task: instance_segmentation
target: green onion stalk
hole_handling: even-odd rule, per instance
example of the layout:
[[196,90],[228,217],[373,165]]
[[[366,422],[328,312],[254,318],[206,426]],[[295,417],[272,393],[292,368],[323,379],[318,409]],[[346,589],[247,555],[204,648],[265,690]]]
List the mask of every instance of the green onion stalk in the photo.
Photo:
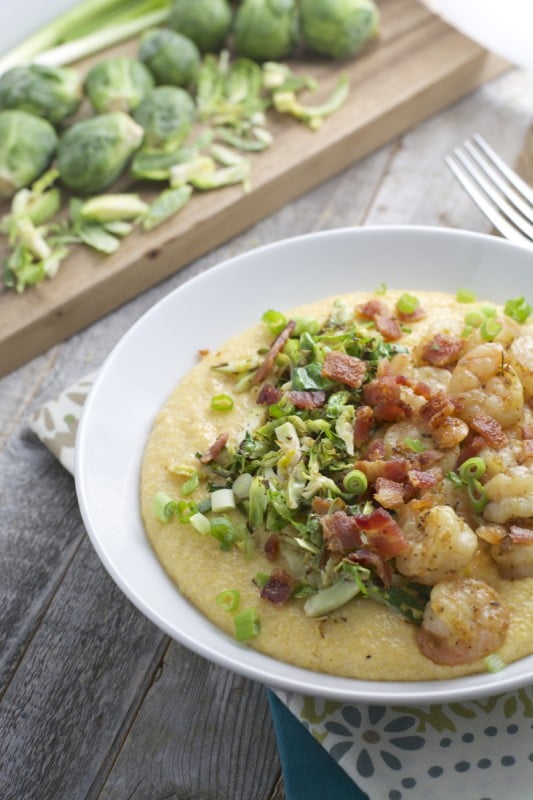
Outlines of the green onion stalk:
[[55,66],[70,64],[86,56],[100,51],[109,46],[134,36],[149,27],[160,24],[166,20],[170,9],[170,0],[85,0],[83,2],[56,18],[28,37],[0,59],[0,75],[12,67],[34,62]]

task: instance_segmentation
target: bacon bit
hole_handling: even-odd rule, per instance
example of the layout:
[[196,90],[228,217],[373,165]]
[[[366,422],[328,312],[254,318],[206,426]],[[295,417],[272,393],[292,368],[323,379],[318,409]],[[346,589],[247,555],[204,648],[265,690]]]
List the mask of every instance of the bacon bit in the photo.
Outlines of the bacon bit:
[[464,347],[464,340],[444,334],[437,333],[426,345],[423,349],[421,355],[422,360],[436,367],[446,367],[456,362]]
[[210,350],[206,348],[202,348],[198,350],[198,356],[202,358],[206,356],[210,353]]
[[311,391],[296,391],[292,390],[287,392],[287,396],[294,406],[299,409],[311,409],[318,408],[324,405],[326,401],[326,394],[323,390]]
[[320,519],[325,544],[327,549],[332,552],[336,552],[353,549],[362,545],[362,539],[358,525],[354,516],[350,516],[343,511],[338,511],[332,514],[324,516]]
[[385,452],[385,446],[383,440],[379,439],[374,439],[370,444],[366,452],[366,460],[371,461],[384,460]]
[[368,441],[374,420],[374,414],[370,406],[363,405],[358,407],[356,412],[354,426],[354,434],[353,439],[355,448],[359,448]]
[[401,338],[402,332],[398,321],[392,317],[383,315],[379,315],[374,318],[374,321],[376,328],[387,341],[395,341]]
[[386,588],[390,587],[392,583],[392,569],[390,565],[378,552],[366,548],[362,548],[350,553],[347,557],[347,561],[372,569],[372,567]]
[[388,307],[382,302],[376,299],[372,299],[356,307],[356,310],[359,315],[365,319],[372,320],[379,315],[390,315]]
[[289,600],[297,584],[296,579],[286,571],[281,569],[274,569],[266,583],[261,590],[260,594],[261,598],[268,600],[277,605],[282,605]]
[[262,405],[271,405],[277,403],[281,398],[282,394],[281,390],[272,384],[266,383],[261,386],[255,403]]
[[219,454],[225,446],[230,436],[226,433],[220,435],[204,454],[199,459],[201,463],[205,464],[209,463],[215,459]]
[[432,391],[430,387],[426,384],[422,382],[418,382],[410,384],[411,388],[416,395],[421,396],[429,401],[432,396]]
[[515,525],[511,525],[508,533],[506,537],[513,545],[533,545],[533,530]]
[[332,351],[327,353],[322,369],[321,374],[326,377],[337,382],[342,383],[356,389],[362,386],[366,373],[367,366],[364,361],[356,357],[344,353]]
[[405,489],[404,484],[384,478],[380,477],[376,479],[376,491],[373,498],[383,507],[392,509],[397,508],[403,505],[405,501],[404,493]]
[[508,439],[501,426],[496,420],[483,410],[480,410],[470,422],[470,427],[477,433],[479,433],[488,444],[496,449],[501,449],[507,443]]
[[402,312],[396,309],[398,316],[401,322],[408,323],[418,321],[426,317],[426,312],[422,306],[418,306],[413,312],[409,313]]
[[401,395],[401,387],[395,376],[382,376],[369,381],[363,388],[363,398],[365,403],[373,408],[390,403],[400,401]]
[[410,544],[405,538],[401,529],[397,523],[389,513],[384,508],[377,508],[369,515],[356,515],[355,519],[360,528],[366,533],[370,548],[376,551],[385,559],[393,558],[400,554],[405,552],[410,548]]
[[455,467],[456,470],[466,461],[470,458],[477,456],[485,446],[485,440],[480,436],[473,436],[468,440],[467,440],[457,459]]
[[370,484],[375,484],[379,477],[391,481],[400,482],[404,481],[408,473],[410,466],[408,459],[394,459],[388,460],[377,459],[373,460],[357,460],[354,467],[364,472]]
[[431,488],[437,484],[442,478],[442,474],[440,470],[430,471],[424,471],[413,469],[407,473],[407,479],[412,486],[417,489],[424,489]]
[[457,410],[455,403],[445,392],[441,391],[431,397],[420,409],[420,416],[426,421],[432,436],[442,448],[452,447],[464,440],[468,436],[469,430],[467,424],[456,416]]
[[427,403],[420,408],[420,416],[426,421],[430,427],[434,426],[436,427],[441,423],[444,418],[452,415],[456,412],[456,408],[452,399],[444,392],[441,391],[429,398]]
[[522,464],[533,460],[533,439],[525,439],[520,442],[520,453],[518,457],[518,461]]
[[397,402],[386,403],[375,407],[374,411],[377,422],[393,422],[402,420],[411,417],[413,412],[412,408],[407,404],[401,400]]
[[285,327],[276,338],[264,360],[257,370],[253,378],[252,383],[256,385],[262,382],[271,372],[273,368],[275,359],[284,347],[295,327],[295,321],[290,319]]
[[521,429],[521,435],[523,440],[528,440],[532,439],[533,441],[533,424],[528,424],[530,425],[523,425]]
[[269,536],[264,545],[264,551],[268,560],[273,561],[277,559],[279,555],[280,545],[280,536],[276,533],[274,533]]
[[316,514],[320,516],[327,514],[329,510],[331,505],[331,501],[321,497],[315,496],[312,500],[311,505],[312,511]]

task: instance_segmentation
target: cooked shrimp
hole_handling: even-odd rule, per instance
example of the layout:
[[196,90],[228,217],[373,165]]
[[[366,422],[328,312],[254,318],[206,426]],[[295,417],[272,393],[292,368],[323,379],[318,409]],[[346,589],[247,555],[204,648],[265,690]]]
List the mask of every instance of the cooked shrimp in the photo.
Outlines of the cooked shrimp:
[[506,471],[495,475],[486,482],[484,488],[489,502],[483,512],[484,518],[490,522],[502,524],[512,519],[521,519],[533,516],[533,472],[526,466],[517,466]]
[[524,334],[517,337],[512,343],[509,350],[509,354],[510,362],[516,371],[523,385],[525,396],[529,398],[533,397],[533,334]]
[[480,580],[468,578],[443,581],[434,586],[424,612],[422,624],[417,636],[417,640],[423,654],[437,664],[449,665],[468,664],[486,656],[498,650],[504,642],[510,621],[509,610],[492,587]]
[[449,505],[435,505],[428,509],[420,510],[420,501],[414,501],[399,509],[397,520],[411,548],[404,554],[397,556],[395,563],[399,572],[423,584],[431,585],[462,572],[470,563],[478,545],[478,539],[470,527],[461,519]]
[[491,554],[502,577],[511,580],[533,577],[533,530],[512,526],[499,543],[495,544],[491,547]]
[[460,358],[453,371],[448,390],[450,396],[461,401],[461,415],[468,423],[479,413],[484,411],[497,421],[504,429],[517,423],[522,416],[524,404],[524,395],[521,381],[514,369],[505,359],[505,353],[502,345],[492,342],[486,342],[475,347]]

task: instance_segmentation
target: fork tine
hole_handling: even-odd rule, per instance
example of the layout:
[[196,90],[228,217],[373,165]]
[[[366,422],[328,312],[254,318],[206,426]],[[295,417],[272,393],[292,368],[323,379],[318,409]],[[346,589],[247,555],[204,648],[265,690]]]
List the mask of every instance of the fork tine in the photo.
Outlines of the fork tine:
[[518,244],[530,243],[529,239],[523,234],[518,231],[496,208],[487,198],[468,174],[452,157],[448,156],[444,159],[449,168],[471,198],[485,215],[500,232],[504,237]]
[[495,165],[507,179],[533,207],[533,189],[514,171],[499,157],[483,138],[480,134],[475,134],[473,138],[477,145],[483,150],[485,154]]
[[[533,223],[533,207],[513,186],[509,181],[505,172],[495,170],[490,161],[481,154],[471,142],[467,141],[464,144],[464,148],[477,163],[483,171],[493,182],[507,199],[523,214],[526,219]],[[521,180],[518,175],[513,173],[515,179]],[[511,172],[507,167],[507,173]]]

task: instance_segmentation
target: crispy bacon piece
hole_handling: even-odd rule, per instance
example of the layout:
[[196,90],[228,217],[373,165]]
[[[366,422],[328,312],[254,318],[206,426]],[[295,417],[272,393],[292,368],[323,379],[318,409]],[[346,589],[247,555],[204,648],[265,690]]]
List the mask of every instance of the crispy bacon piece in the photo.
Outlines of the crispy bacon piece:
[[379,439],[375,439],[370,443],[365,454],[367,462],[368,461],[384,460],[385,454],[385,446],[383,440]]
[[402,312],[397,309],[398,318],[399,318],[401,322],[408,323],[418,321],[426,317],[426,312],[422,306],[418,306],[413,312],[409,313]]
[[364,472],[370,484],[375,484],[379,477],[391,481],[400,482],[404,481],[410,468],[410,464],[407,459],[399,458],[388,460],[381,459],[369,460],[359,460],[355,462],[355,468]]
[[520,544],[529,545],[533,544],[533,530],[519,526],[515,525],[511,525],[507,536],[512,544]]
[[324,405],[326,401],[326,394],[323,390],[309,391],[296,391],[292,390],[287,392],[287,396],[295,407],[299,409],[311,409],[318,408]]
[[264,551],[266,556],[270,561],[274,561],[278,558],[279,554],[280,546],[280,536],[276,533],[274,533],[269,536],[264,545]]
[[466,461],[470,458],[477,456],[485,446],[485,441],[482,436],[473,436],[468,440],[467,440],[457,459],[455,467],[457,469]]
[[354,425],[354,434],[353,439],[355,448],[359,448],[368,441],[374,420],[374,414],[370,406],[362,405],[357,408]]
[[279,334],[274,341],[269,351],[261,365],[258,368],[253,378],[252,383],[256,385],[264,381],[266,377],[270,374],[273,368],[275,359],[285,345],[295,327],[295,321],[290,319],[286,326]]
[[264,383],[260,389],[257,398],[256,403],[260,405],[271,405],[277,403],[281,398],[282,394],[281,390],[272,384]]
[[323,516],[320,520],[322,527],[324,542],[328,550],[332,552],[337,552],[345,550],[351,550],[362,545],[362,540],[360,530],[354,516],[350,516],[343,511],[337,511],[334,513]]
[[228,440],[229,435],[225,433],[219,436],[208,449],[199,459],[201,463],[206,464],[216,459],[216,458],[225,446]]
[[386,559],[393,558],[409,549],[410,545],[406,539],[400,527],[390,514],[384,508],[378,508],[368,515],[355,515],[355,519],[361,530],[365,532],[370,547]]
[[426,421],[432,436],[442,448],[452,447],[464,440],[469,432],[467,424],[456,416],[457,410],[455,403],[445,392],[441,391],[431,397],[420,409],[420,416]]
[[360,548],[346,556],[348,561],[374,570],[383,583],[385,587],[389,588],[392,582],[392,569],[389,563],[377,552],[368,548]]
[[378,315],[389,314],[388,307],[380,300],[374,298],[357,307],[357,313],[365,319],[372,320]]
[[291,596],[297,584],[296,579],[283,569],[274,569],[266,583],[261,590],[260,594],[261,598],[268,600],[277,605],[283,605]]
[[407,475],[407,478],[410,484],[416,489],[424,489],[431,488],[437,484],[442,478],[442,474],[440,470],[430,471],[425,471],[414,469],[410,469]]
[[393,341],[401,338],[402,333],[398,321],[393,317],[385,304],[378,300],[373,299],[358,307],[357,308],[359,315],[366,319],[370,319],[374,321],[376,328],[386,340]]
[[507,437],[499,423],[485,411],[480,410],[470,422],[470,426],[475,432],[480,434],[487,444],[496,449],[500,449],[508,442]]
[[356,357],[340,352],[332,351],[327,353],[322,369],[322,375],[330,379],[356,389],[362,386],[366,373],[367,366],[364,361]]
[[421,359],[427,363],[437,367],[447,367],[457,361],[464,347],[464,340],[460,338],[451,336],[446,334],[437,333],[424,347],[421,354]]
[[376,491],[373,498],[383,507],[392,509],[397,508],[404,504],[405,500],[405,487],[403,483],[390,480],[385,478],[379,477],[376,481]]
[[533,424],[527,424],[522,426],[521,431],[521,436],[523,440],[529,440],[529,439],[533,440]]
[[400,401],[401,393],[401,386],[395,376],[390,376],[386,375],[374,379],[368,382],[363,388],[363,398],[365,403],[373,408],[381,406],[386,404]]

